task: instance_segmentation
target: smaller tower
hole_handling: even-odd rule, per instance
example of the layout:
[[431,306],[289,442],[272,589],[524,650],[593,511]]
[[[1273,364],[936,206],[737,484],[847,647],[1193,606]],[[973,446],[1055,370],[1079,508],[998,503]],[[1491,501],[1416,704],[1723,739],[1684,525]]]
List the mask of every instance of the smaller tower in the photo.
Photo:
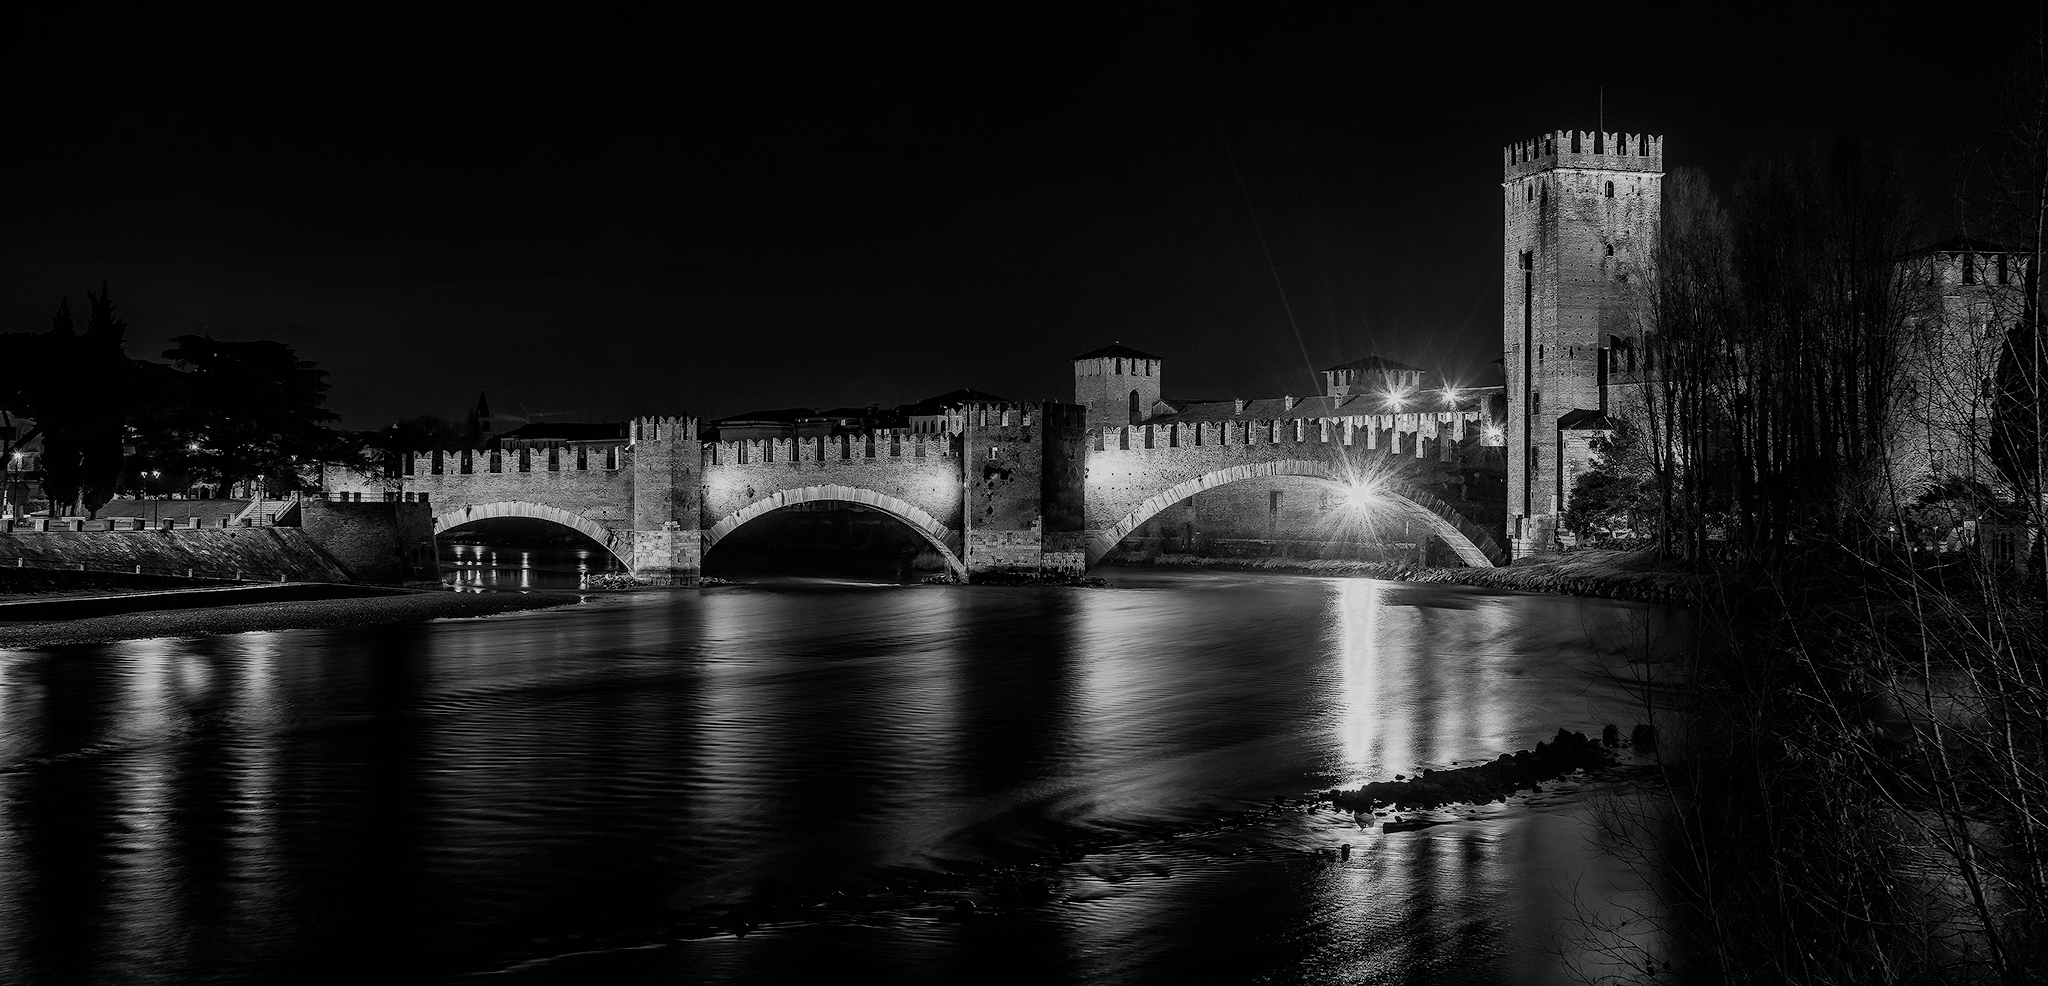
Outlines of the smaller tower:
[[487,445],[496,437],[491,414],[485,394],[480,391],[476,404],[468,413],[465,430],[467,438],[473,446],[480,447]]
[[1109,346],[1073,358],[1074,380],[1074,402],[1086,408],[1086,427],[1093,428],[1137,424],[1151,416],[1153,406],[1161,397],[1162,360],[1158,356],[1114,343]]

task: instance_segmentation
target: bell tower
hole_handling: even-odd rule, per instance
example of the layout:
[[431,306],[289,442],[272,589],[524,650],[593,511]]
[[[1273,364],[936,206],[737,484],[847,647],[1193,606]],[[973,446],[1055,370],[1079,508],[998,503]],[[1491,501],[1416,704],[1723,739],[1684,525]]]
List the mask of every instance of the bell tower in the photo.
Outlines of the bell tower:
[[1575,477],[1589,467],[1588,437],[1604,428],[1608,409],[1608,357],[1614,342],[1637,337],[1636,304],[1661,227],[1662,136],[1557,130],[1504,148],[1503,347],[1508,409],[1506,427],[1509,480],[1507,531],[1515,558],[1557,548],[1558,523]]

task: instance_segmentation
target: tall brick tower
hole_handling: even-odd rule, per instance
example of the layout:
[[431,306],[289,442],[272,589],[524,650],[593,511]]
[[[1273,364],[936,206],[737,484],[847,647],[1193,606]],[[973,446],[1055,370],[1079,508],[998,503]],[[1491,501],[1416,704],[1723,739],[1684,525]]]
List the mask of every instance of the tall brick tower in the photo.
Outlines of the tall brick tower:
[[1661,212],[1662,136],[1558,131],[1504,148],[1503,338],[1508,408],[1506,434],[1509,474],[1508,532],[1515,558],[1553,548],[1572,479],[1588,467],[1587,439],[1606,425],[1609,354],[1638,336],[1633,288],[1643,288],[1642,271],[1657,243]]

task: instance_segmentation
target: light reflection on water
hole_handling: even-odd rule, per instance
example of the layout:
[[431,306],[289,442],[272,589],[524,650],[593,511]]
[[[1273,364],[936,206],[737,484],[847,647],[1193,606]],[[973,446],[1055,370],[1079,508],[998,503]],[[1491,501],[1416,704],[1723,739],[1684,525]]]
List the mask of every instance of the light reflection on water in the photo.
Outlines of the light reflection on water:
[[[1598,888],[1601,906],[1628,899],[1627,873],[1593,849],[1583,802],[1561,793],[1456,813],[1456,823],[1389,835],[1332,812],[1244,815],[1269,800],[1527,747],[1556,730],[1635,721],[1622,677],[1647,626],[1683,632],[1683,622],[1643,606],[1370,582],[1184,573],[1119,573],[1120,590],[775,585],[609,597],[589,606],[483,620],[0,652],[0,982],[247,982],[376,974],[392,956],[417,954],[420,977],[562,982],[654,978],[726,983],[870,975],[896,981],[1563,981],[1551,949],[1570,886]],[[970,875],[942,894],[875,893],[880,886],[981,871],[1018,866],[1050,879],[1052,901],[1027,907]],[[744,938],[704,930],[704,921],[781,898],[804,906],[768,910]],[[949,922],[954,899],[976,900],[991,917]]]
[[587,547],[510,547],[442,541],[439,548],[443,582],[459,592],[518,592],[539,589],[576,589],[586,587],[591,576],[625,570],[611,553],[593,544]]

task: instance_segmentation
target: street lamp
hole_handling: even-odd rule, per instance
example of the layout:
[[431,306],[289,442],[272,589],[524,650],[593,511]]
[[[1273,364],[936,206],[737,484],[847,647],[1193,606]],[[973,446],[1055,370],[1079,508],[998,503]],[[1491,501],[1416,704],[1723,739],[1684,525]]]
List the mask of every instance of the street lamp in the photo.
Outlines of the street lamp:
[[153,483],[162,474],[157,470],[146,470],[141,473],[145,487],[145,497],[150,503],[150,528],[155,529],[157,525],[157,501],[152,489]]

